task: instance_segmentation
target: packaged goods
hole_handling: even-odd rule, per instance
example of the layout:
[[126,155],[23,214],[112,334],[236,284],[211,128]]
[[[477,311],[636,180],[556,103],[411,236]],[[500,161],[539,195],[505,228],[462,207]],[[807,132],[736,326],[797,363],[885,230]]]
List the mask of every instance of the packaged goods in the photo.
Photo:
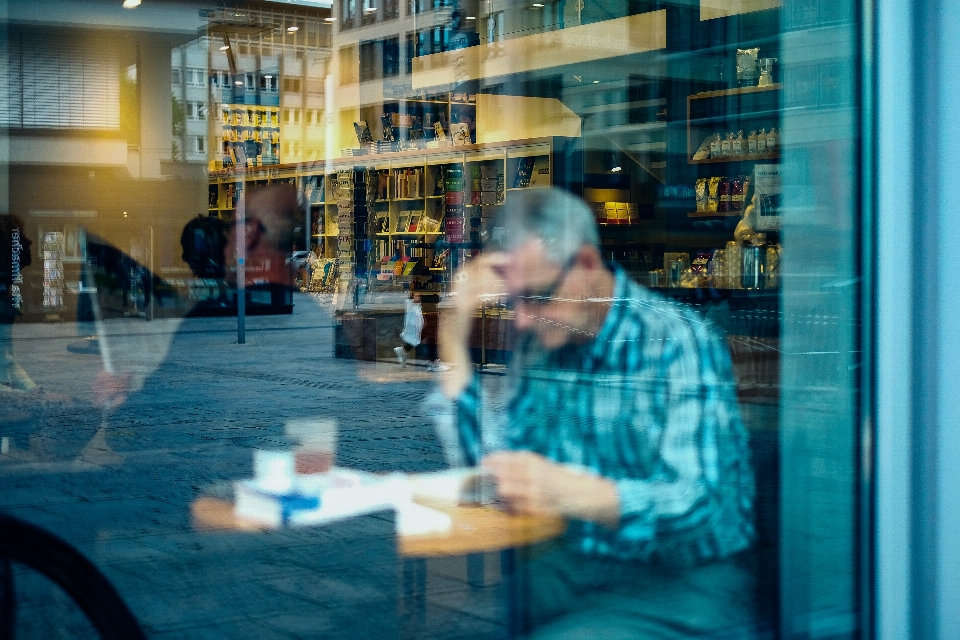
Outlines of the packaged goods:
[[723,212],[731,211],[732,196],[731,189],[731,182],[728,178],[724,177],[720,179],[719,188],[719,202],[718,211]]
[[720,177],[711,177],[708,182],[707,211],[714,212],[718,211],[720,194],[719,195]]
[[743,209],[744,193],[744,176],[738,176],[731,182],[731,211],[739,211]]
[[710,142],[710,158],[717,158],[721,156],[722,146],[722,142],[719,133],[715,133],[713,138]]
[[737,49],[736,56],[736,65],[737,79],[740,86],[752,86],[757,84],[759,73],[758,63],[759,53],[759,48],[751,48],[747,49]]
[[728,133],[726,138],[723,139],[721,143],[721,157],[728,157],[732,155],[733,149],[733,133]]
[[707,183],[707,178],[699,178],[696,182],[696,188],[695,186],[697,212],[704,212],[708,210]]

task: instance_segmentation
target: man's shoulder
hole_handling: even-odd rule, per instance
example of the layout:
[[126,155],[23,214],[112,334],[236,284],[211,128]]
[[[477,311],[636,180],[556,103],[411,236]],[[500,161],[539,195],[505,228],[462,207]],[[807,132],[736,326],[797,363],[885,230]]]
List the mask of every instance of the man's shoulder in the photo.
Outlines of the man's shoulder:
[[680,335],[692,332],[699,333],[705,328],[706,322],[693,308],[686,304],[668,297],[641,285],[631,279],[624,274],[620,291],[615,303],[619,308],[618,322],[638,325],[650,332],[664,332],[670,335]]

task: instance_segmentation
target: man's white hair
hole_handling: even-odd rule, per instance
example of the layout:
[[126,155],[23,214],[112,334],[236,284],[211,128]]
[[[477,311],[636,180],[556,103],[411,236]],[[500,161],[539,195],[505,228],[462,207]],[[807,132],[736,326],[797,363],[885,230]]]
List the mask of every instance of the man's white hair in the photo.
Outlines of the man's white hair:
[[510,251],[534,239],[540,239],[546,248],[550,260],[559,264],[566,264],[585,246],[599,247],[599,234],[592,211],[583,200],[564,190],[554,187],[529,189],[522,191],[510,191],[506,204],[497,215],[495,227],[500,229],[496,248],[505,251]]

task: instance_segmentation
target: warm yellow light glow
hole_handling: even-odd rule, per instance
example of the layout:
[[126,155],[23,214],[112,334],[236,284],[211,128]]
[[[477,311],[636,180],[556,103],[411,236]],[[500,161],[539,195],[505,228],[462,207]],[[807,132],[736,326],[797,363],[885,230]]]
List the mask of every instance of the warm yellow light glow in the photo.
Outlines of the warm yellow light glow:
[[127,9],[131,9],[135,8],[141,4],[141,0],[124,0],[122,4],[123,8]]
[[294,25],[287,28],[287,31],[293,33],[291,32],[295,32],[299,30],[299,27]]

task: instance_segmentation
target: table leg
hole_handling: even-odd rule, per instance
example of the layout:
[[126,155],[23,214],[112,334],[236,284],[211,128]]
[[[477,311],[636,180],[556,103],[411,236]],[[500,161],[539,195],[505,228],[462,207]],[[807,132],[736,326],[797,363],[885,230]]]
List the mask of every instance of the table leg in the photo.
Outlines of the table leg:
[[476,588],[484,586],[485,582],[485,568],[484,564],[485,560],[484,554],[481,553],[467,554],[467,579],[470,586]]
[[512,548],[501,551],[501,571],[505,585],[507,616],[507,639],[512,640],[524,637],[530,630],[529,610],[526,598],[528,593],[527,584],[527,566],[521,549],[519,554],[521,557],[518,563],[518,550]]
[[405,616],[414,616],[421,621],[425,620],[426,600],[426,560],[422,558],[408,558],[403,560],[403,577],[402,581],[404,609]]

